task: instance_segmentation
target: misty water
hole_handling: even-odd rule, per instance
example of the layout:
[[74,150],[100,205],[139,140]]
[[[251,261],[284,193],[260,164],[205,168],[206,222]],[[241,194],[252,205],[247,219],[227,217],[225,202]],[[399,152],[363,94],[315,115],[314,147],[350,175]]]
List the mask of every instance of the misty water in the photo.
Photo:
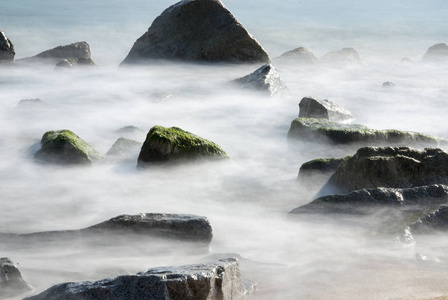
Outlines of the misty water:
[[[101,245],[53,242],[49,243],[0,244],[0,257],[6,256],[18,263],[23,275],[35,289],[33,294],[61,282],[100,279],[139,272],[157,266],[190,264],[212,260],[216,257],[239,255],[243,277],[258,282],[258,290],[246,299],[425,299],[448,294],[448,239],[443,235],[420,237],[415,245],[405,246],[391,237],[374,238],[366,233],[364,220],[313,220],[288,216],[289,211],[310,201],[320,186],[302,186],[296,179],[302,163],[314,158],[347,156],[343,150],[303,143],[299,148],[289,145],[286,137],[291,121],[297,116],[299,99],[308,96],[331,100],[351,111],[358,123],[374,128],[416,131],[447,138],[448,69],[446,65],[427,65],[419,62],[429,46],[448,41],[447,24],[448,4],[443,1],[334,1],[244,1],[228,0],[223,3],[274,58],[299,46],[305,46],[319,58],[327,52],[353,46],[359,53],[363,64],[344,66],[305,66],[272,62],[288,88],[287,96],[276,98],[241,90],[227,83],[255,71],[258,65],[163,64],[144,67],[118,68],[136,39],[141,36],[160,13],[175,1],[112,0],[106,1],[0,0],[0,26],[15,45],[16,59],[35,55],[45,50],[79,41],[88,41],[97,67],[58,72],[52,67],[0,68],[0,232],[17,233],[84,228],[119,215],[151,212],[196,214],[208,217],[215,233],[208,253],[194,251],[186,246],[145,239]],[[231,156],[231,160],[137,170],[137,157],[128,161],[97,163],[88,168],[45,166],[32,161],[42,136],[48,130],[70,129],[105,155],[120,135],[117,130],[131,124],[142,131],[124,136],[142,142],[153,125],[176,126],[218,143]],[[22,108],[17,105],[20,99],[40,98],[46,106]],[[414,259],[417,252],[431,258],[424,262]],[[393,89],[381,88],[385,80],[397,84]],[[399,63],[406,56],[412,63]]]

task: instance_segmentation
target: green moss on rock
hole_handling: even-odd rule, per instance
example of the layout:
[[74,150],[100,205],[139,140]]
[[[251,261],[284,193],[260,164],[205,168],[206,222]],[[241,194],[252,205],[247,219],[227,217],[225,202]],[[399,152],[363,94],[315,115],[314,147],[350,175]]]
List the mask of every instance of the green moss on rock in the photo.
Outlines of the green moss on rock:
[[148,163],[153,163],[170,161],[174,160],[185,159],[189,160],[193,159],[210,158],[216,159],[229,157],[223,149],[216,144],[177,127],[166,128],[161,126],[154,126],[150,130],[142,147],[138,160],[138,165],[143,166]]
[[70,130],[58,130],[56,131],[49,131],[44,134],[41,141],[41,147],[34,156],[36,160],[49,163],[62,164],[71,164],[90,165],[93,161],[102,159],[100,153],[92,147],[85,141]]

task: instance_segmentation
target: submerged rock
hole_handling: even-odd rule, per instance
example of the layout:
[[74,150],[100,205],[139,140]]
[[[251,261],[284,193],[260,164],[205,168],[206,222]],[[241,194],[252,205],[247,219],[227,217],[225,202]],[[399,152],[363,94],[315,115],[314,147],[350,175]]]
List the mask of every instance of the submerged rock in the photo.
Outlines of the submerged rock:
[[80,64],[94,64],[91,58],[90,45],[86,42],[77,42],[71,44],[57,47],[40,53],[35,56],[21,59],[17,60],[18,63],[40,63],[56,65],[56,64],[61,63],[63,64],[66,59],[65,65],[67,62],[73,66],[73,63]]
[[15,52],[13,43],[10,40],[2,30],[0,28],[0,64],[5,63],[12,63],[14,60]]
[[91,58],[67,58],[69,59],[65,59],[56,64],[56,67],[59,68],[72,68],[78,66],[97,66]]
[[428,148],[421,151],[407,147],[363,147],[358,150],[355,155],[344,161],[340,165],[329,181],[328,184],[339,193],[345,193],[366,188],[384,187],[405,188],[435,184],[448,184],[448,154],[440,149]]
[[222,148],[216,144],[193,134],[176,127],[167,128],[160,126],[154,126],[150,130],[142,147],[138,159],[138,166],[144,166],[151,163],[185,160],[208,159],[217,159],[228,158],[228,156]]
[[300,47],[284,53],[280,56],[276,58],[277,61],[286,62],[291,62],[299,64],[309,65],[316,64],[318,61],[314,54],[304,47]]
[[380,130],[370,129],[366,126],[355,124],[345,124],[333,122],[324,119],[308,118],[297,118],[292,121],[288,134],[289,141],[304,141],[320,143],[330,143],[334,145],[362,144],[363,145],[392,145],[396,146],[405,145],[433,147],[438,146],[442,143],[446,143],[445,140],[419,133],[406,131],[392,130]]
[[268,55],[259,43],[254,39],[231,13],[226,9],[220,0],[183,0],[166,9],[163,13],[154,20],[148,31],[137,40],[122,64],[134,64],[157,59],[193,61],[240,63],[256,63],[269,61]]
[[11,297],[17,296],[31,290],[31,286],[23,279],[20,271],[14,263],[10,259],[6,257],[2,257],[0,260],[0,299],[7,299]]
[[343,64],[353,64],[353,63],[357,64],[361,63],[361,60],[359,55],[357,51],[353,48],[344,48],[338,51],[329,52],[322,57],[321,61],[326,63]]
[[287,87],[282,81],[276,69],[270,64],[265,64],[250,74],[241,78],[236,79],[232,81],[242,88],[257,91],[268,93],[270,95],[277,95],[281,94],[286,91]]
[[320,100],[310,97],[303,97],[299,104],[299,118],[320,118],[327,119],[331,121],[344,121],[353,119],[353,115],[349,111],[326,99]]
[[120,137],[112,146],[108,152],[107,152],[106,156],[110,157],[115,158],[115,159],[120,158],[124,159],[133,157],[138,155],[143,144],[140,142],[122,137]]
[[89,281],[77,283],[73,282],[56,285],[38,295],[25,299],[32,300],[101,299],[129,300],[151,299],[156,300],[219,300],[242,299],[245,292],[240,272],[238,260],[234,258],[228,258],[213,262],[175,267],[174,266],[153,268],[135,275],[120,276],[113,279],[106,279],[94,282]]
[[423,56],[422,59],[423,62],[448,62],[448,47],[445,43],[442,43],[431,46]]
[[383,83],[382,86],[384,88],[392,88],[396,86],[393,82],[387,81]]
[[82,139],[71,131],[69,130],[58,130],[56,131],[49,131],[44,134],[41,141],[41,148],[35,153],[34,157],[37,161],[65,165],[88,165],[92,164],[92,161],[97,161],[102,159],[101,154]]

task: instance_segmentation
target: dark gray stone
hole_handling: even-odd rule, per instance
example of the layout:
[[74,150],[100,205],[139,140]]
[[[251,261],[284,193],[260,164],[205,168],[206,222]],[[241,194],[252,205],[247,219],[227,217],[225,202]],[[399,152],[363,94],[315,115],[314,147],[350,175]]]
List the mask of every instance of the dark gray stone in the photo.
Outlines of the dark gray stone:
[[445,43],[441,43],[432,46],[429,48],[422,58],[423,63],[424,62],[436,62],[434,63],[441,62],[448,62],[448,47]]
[[393,82],[387,81],[383,83],[382,86],[384,88],[392,88],[396,86]]
[[5,299],[19,295],[29,291],[33,288],[23,279],[20,271],[14,263],[8,258],[4,257],[0,259],[0,299]]
[[38,295],[25,299],[32,300],[85,300],[89,299],[126,300],[139,300],[143,299],[152,300],[221,300],[242,299],[245,292],[241,277],[238,260],[234,258],[228,258],[213,262],[175,267],[158,267],[134,275],[122,276],[112,279],[106,279],[94,282],[73,282],[56,285]]
[[276,61],[283,62],[288,62],[296,64],[307,65],[312,65],[317,63],[318,61],[314,54],[304,47],[300,47],[284,53],[282,55],[275,59]]
[[250,74],[241,78],[236,79],[232,82],[242,88],[265,93],[269,95],[280,95],[284,93],[287,89],[286,85],[282,81],[276,69],[270,64],[265,64]]
[[5,33],[0,29],[0,64],[5,63],[12,63],[14,60],[15,52],[13,43],[9,40]]
[[[65,65],[66,67],[70,65],[89,65],[94,64],[91,58],[91,53],[89,44],[86,42],[77,42],[71,44],[57,47],[40,53],[35,56],[21,59],[17,60],[17,63],[41,63],[45,64],[56,65],[60,63]],[[65,63],[64,60],[68,60]]]
[[349,111],[326,99],[320,100],[310,97],[303,97],[299,104],[299,118],[322,118],[337,122],[341,121],[345,121],[353,119],[353,115]]
[[330,52],[324,55],[321,59],[322,62],[329,63],[345,65],[346,64],[360,64],[361,60],[359,55],[357,51],[353,48],[343,48],[342,50]]
[[122,64],[132,64],[146,62],[159,59],[172,60],[216,62],[245,63],[269,62],[268,55],[259,43],[254,39],[231,13],[224,6],[220,0],[183,0],[169,7],[158,17],[154,21],[146,33],[137,40]]

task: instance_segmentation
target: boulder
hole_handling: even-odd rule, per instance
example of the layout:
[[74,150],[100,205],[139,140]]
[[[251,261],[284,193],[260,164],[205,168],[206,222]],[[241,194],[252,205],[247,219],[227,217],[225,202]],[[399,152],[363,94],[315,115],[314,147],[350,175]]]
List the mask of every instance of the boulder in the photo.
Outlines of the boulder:
[[329,143],[333,145],[392,145],[396,146],[407,145],[411,146],[436,147],[447,142],[446,140],[415,132],[392,130],[374,130],[362,125],[354,124],[345,124],[333,122],[325,119],[307,118],[297,118],[292,121],[288,134],[289,141],[303,141],[319,143]]
[[276,59],[277,61],[288,62],[297,63],[295,64],[309,65],[316,64],[318,61],[314,54],[304,47],[300,47],[284,53]]
[[0,258],[0,299],[5,299],[19,295],[29,291],[33,288],[23,279],[20,271],[14,263],[8,257]]
[[299,104],[299,118],[321,118],[326,119],[337,122],[341,121],[345,121],[353,119],[353,115],[349,111],[326,99],[320,100],[310,97],[303,97]]
[[148,31],[137,40],[122,64],[134,64],[157,59],[193,61],[241,63],[252,63],[269,62],[268,54],[256,40],[252,37],[238,20],[226,9],[220,0],[183,0],[166,9],[161,15],[154,20]]
[[0,64],[5,63],[12,63],[14,60],[15,53],[13,44],[8,38],[2,30],[0,28]]
[[59,68],[72,68],[78,66],[97,66],[91,58],[67,58],[69,59],[65,59],[56,64],[56,67]]
[[[86,42],[77,42],[71,44],[57,47],[40,53],[35,56],[21,59],[17,60],[18,63],[41,63],[55,65],[60,63],[67,65],[67,63],[71,64],[73,67],[73,63],[80,64],[94,64],[91,58],[90,45]],[[64,62],[65,59],[68,62]]]
[[160,126],[154,126],[149,131],[138,158],[138,166],[143,167],[149,164],[154,163],[179,161],[203,159],[217,159],[228,158],[228,155],[219,145],[176,127],[167,128]]
[[242,88],[255,91],[259,91],[267,94],[271,96],[274,95],[280,95],[286,91],[287,87],[282,81],[276,69],[270,64],[266,64],[256,70],[252,73],[241,78],[233,80],[235,84]]
[[115,158],[115,159],[119,158],[124,159],[130,158],[138,155],[143,144],[140,142],[122,137],[120,137],[112,146],[106,155],[110,158]]
[[326,63],[343,64],[341,65],[350,64],[360,64],[361,60],[359,55],[357,51],[353,48],[344,48],[338,51],[329,52],[322,57],[321,61]]
[[135,275],[126,275],[111,279],[106,279],[94,282],[89,281],[64,283],[56,285],[36,296],[25,298],[29,300],[60,300],[91,299],[138,300],[142,299],[155,300],[173,300],[177,299],[190,300],[219,300],[242,299],[245,292],[241,277],[238,260],[234,258],[228,258],[213,262],[175,267],[174,266],[153,268]]
[[382,84],[382,88],[392,88],[396,86],[393,82],[387,81]]
[[81,138],[69,130],[59,130],[55,131],[49,131],[44,134],[41,141],[41,148],[35,153],[34,157],[37,161],[41,162],[65,165],[91,165],[93,161],[97,161],[102,159],[101,155],[97,151]]
[[302,164],[299,170],[298,179],[303,180],[311,177],[311,178],[317,175],[324,175],[330,176],[327,174],[333,174],[337,169],[342,162],[350,158],[349,156],[342,158],[323,158],[311,160],[306,162]]
[[336,171],[330,179],[328,185],[335,189],[336,193],[345,193],[360,189],[382,187],[405,188],[435,184],[448,184],[448,154],[441,149],[431,148],[427,148],[423,150],[418,150],[407,147],[363,147],[358,150],[355,155],[342,162]]
[[423,56],[422,59],[423,62],[448,62],[448,47],[445,43],[442,43],[431,46]]

